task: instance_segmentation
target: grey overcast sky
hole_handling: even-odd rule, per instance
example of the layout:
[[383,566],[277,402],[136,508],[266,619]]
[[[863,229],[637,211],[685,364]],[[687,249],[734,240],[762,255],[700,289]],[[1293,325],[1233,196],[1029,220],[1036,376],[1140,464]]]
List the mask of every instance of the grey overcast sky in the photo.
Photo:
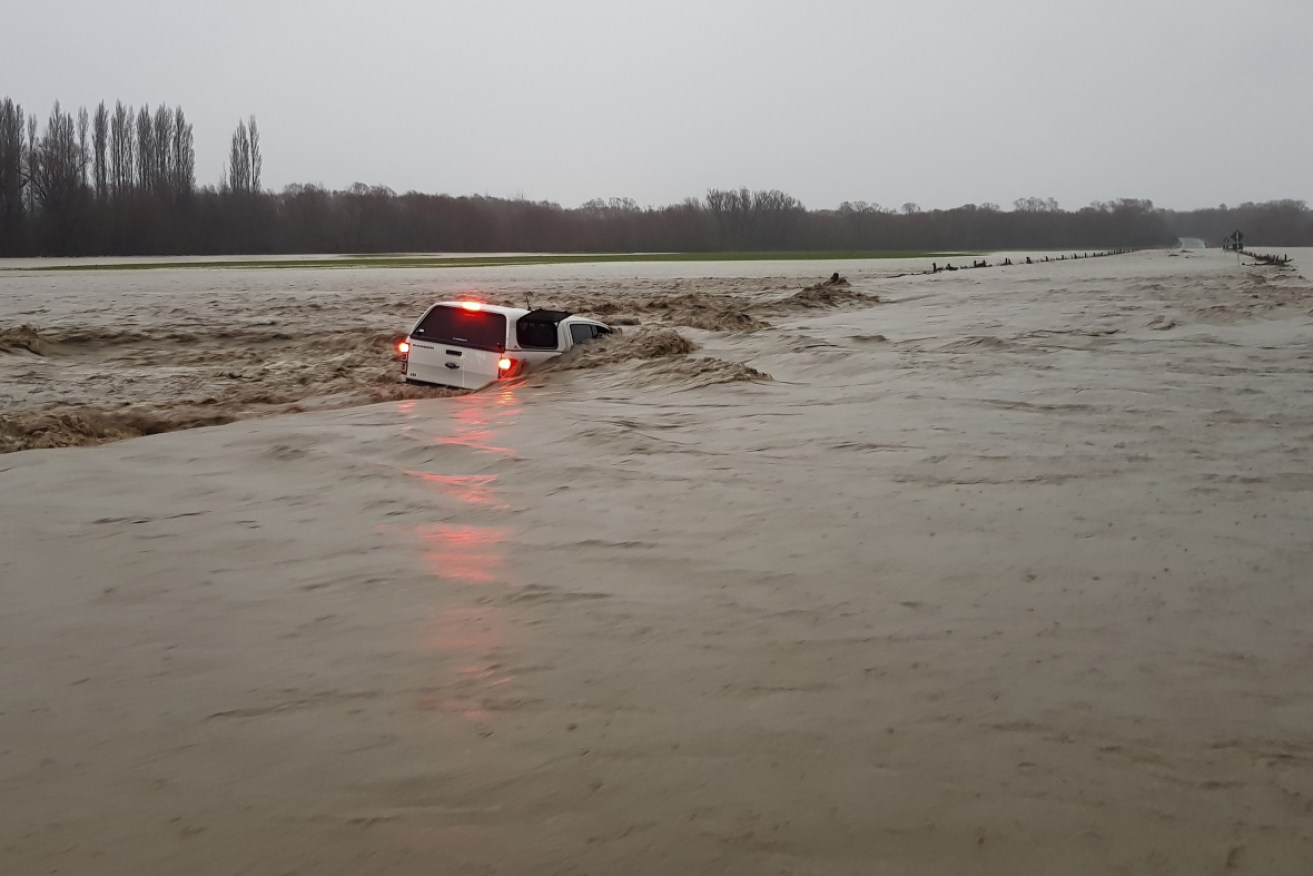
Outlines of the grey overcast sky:
[[44,121],[54,102],[93,110],[97,102],[181,106],[194,125],[198,184],[217,184],[236,122],[254,113],[260,126],[266,188],[301,182],[340,188],[358,181],[404,191],[524,197],[575,206],[593,197],[631,197],[645,206],[673,203],[715,187],[779,188],[816,210],[858,199],[894,207],[910,200],[928,208],[1053,196],[1067,209],[1125,196],[1179,209],[1313,195],[1313,0],[787,0],[224,0],[3,0],[0,90]]

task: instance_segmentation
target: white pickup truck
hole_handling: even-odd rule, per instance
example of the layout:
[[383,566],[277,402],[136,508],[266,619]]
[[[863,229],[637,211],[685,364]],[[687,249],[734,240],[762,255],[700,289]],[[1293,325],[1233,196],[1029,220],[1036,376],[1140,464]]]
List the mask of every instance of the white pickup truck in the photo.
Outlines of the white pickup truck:
[[532,310],[488,304],[477,301],[446,301],[430,306],[398,345],[404,379],[410,383],[433,384],[473,390],[480,389],[498,380],[515,377],[537,364],[560,355],[575,345],[610,335],[614,330],[600,322],[561,311],[538,309]]

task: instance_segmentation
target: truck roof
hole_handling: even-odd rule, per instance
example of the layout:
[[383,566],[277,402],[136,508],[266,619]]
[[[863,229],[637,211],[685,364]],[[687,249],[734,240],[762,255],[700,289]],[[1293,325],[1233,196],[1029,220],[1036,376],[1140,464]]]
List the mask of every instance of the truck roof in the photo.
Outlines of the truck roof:
[[572,316],[571,312],[557,310],[541,309],[542,308],[526,312],[521,318],[529,321],[558,323],[566,318]]

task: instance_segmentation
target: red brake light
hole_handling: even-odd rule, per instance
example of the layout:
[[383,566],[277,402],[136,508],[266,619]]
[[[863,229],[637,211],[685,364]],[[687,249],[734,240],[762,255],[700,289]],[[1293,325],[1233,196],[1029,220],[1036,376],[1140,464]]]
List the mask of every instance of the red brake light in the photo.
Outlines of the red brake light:
[[514,360],[508,357],[501,357],[498,362],[498,367],[500,371],[506,372],[511,370],[515,364]]
[[408,342],[404,341],[400,341],[397,345],[397,349],[398,353],[403,354],[409,353],[410,346]]
[[461,303],[461,307],[467,311],[476,312],[480,311],[482,308],[482,303],[477,301],[465,301]]

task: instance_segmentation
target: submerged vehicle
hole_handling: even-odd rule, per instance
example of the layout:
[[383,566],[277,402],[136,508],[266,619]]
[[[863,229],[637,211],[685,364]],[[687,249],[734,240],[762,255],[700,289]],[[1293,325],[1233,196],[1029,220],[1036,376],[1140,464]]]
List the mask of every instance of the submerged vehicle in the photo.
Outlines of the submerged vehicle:
[[499,380],[516,377],[538,364],[560,355],[573,346],[611,335],[614,330],[603,323],[563,311],[507,307],[475,301],[448,301],[436,303],[429,307],[397,347],[402,359],[403,378],[409,383],[430,384],[476,390]]

